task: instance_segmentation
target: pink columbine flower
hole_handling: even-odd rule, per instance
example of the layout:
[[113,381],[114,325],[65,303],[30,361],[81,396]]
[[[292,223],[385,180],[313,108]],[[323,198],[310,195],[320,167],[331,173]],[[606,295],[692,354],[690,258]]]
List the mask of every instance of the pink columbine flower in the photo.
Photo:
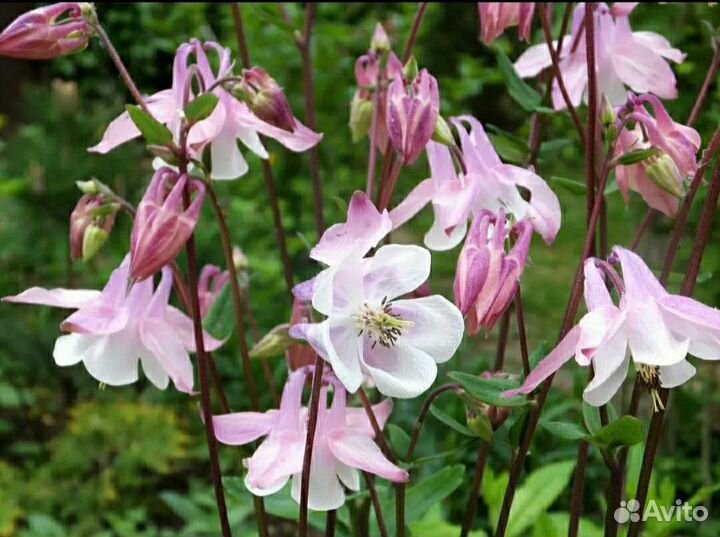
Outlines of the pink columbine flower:
[[[201,180],[190,178],[186,175],[180,176],[170,168],[160,168],[154,175],[137,209],[131,237],[131,254],[130,275],[134,280],[141,281],[149,277],[174,260],[192,234],[199,218],[205,194],[205,186]],[[186,187],[195,195],[188,207],[184,207],[183,194]]]
[[32,10],[23,14],[11,23],[0,35],[0,55],[14,58],[36,60],[51,59],[80,51],[87,46],[91,31],[90,27],[84,16],[85,12],[92,9],[91,4],[71,2],[61,2]]
[[[230,94],[221,84],[212,90],[219,98],[219,102],[209,117],[192,126],[187,137],[192,157],[200,158],[203,150],[209,147],[212,164],[211,178],[218,180],[230,180],[244,175],[248,169],[247,163],[238,147],[238,140],[259,157],[267,159],[268,154],[260,139],[259,134],[275,139],[292,151],[303,152],[320,142],[322,135],[310,130],[293,116],[294,123],[290,129],[289,120],[286,116],[282,128],[257,116],[245,102],[241,102]],[[233,66],[229,50],[213,42],[202,43],[194,39],[178,47],[174,62],[172,88],[155,93],[146,99],[146,104],[155,118],[169,127],[178,141],[185,105],[185,89],[192,74],[188,62],[194,55],[197,73],[206,89],[220,80],[232,76]],[[139,136],[139,132],[126,111],[110,123],[99,143],[88,150],[99,153],[106,153],[119,145]],[[215,51],[219,58],[217,71],[213,71],[206,51]]]
[[[373,440],[375,434],[363,409],[347,408],[345,389],[335,386],[332,407],[327,408],[328,386],[322,389],[310,471],[309,509],[323,511],[340,508],[345,502],[344,486],[354,491],[360,488],[359,469],[395,482],[408,482],[408,473],[387,460]],[[302,407],[302,395],[307,373],[307,368],[291,373],[284,390],[279,410],[271,410],[265,413],[245,412],[215,416],[213,422],[217,439],[224,444],[243,445],[265,436],[265,439],[246,462],[248,472],[244,482],[249,490],[260,497],[278,492],[292,476],[292,498],[299,503],[301,476],[307,428],[307,410]],[[372,407],[382,429],[392,409],[392,400],[386,400]]]
[[440,103],[437,80],[424,68],[411,84],[406,84],[400,77],[396,77],[388,88],[386,125],[393,145],[405,164],[413,164],[432,137],[438,120]]
[[201,271],[198,281],[198,294],[201,317],[205,317],[209,312],[213,304],[230,280],[230,276],[228,270],[224,271],[217,266],[213,265],[205,265]]
[[[615,4],[611,10],[605,3],[598,3],[594,15],[596,61],[599,92],[604,95],[615,105],[623,104],[628,96],[625,86],[638,93],[652,93],[663,99],[677,98],[676,78],[666,60],[678,63],[684,62],[685,54],[671,46],[667,39],[653,32],[632,32],[628,18],[637,3]],[[572,104],[577,107],[587,96],[587,70],[584,25],[585,3],[579,3],[574,12],[572,32],[564,38],[561,53],[560,69]],[[549,49],[545,43],[528,48],[515,63],[516,72],[523,78],[533,77],[552,64]],[[551,93],[555,110],[565,109],[566,105],[556,80]]]
[[532,234],[532,227],[524,220],[515,225],[513,231],[517,239],[511,250],[506,253],[505,245],[511,234],[510,226],[502,209],[496,215],[487,211],[480,212],[474,220],[458,259],[454,286],[455,302],[462,314],[468,316],[468,332],[475,335],[483,326],[491,330],[499,317],[503,314],[512,302],[527,260]]
[[[425,245],[432,250],[448,250],[460,243],[465,235],[469,218],[484,209],[496,213],[502,208],[516,221],[526,220],[543,238],[547,243],[551,243],[559,231],[561,218],[559,201],[546,182],[531,170],[502,163],[479,121],[470,116],[463,116],[452,120],[460,137],[462,152],[467,169],[466,174],[456,170],[449,148],[435,142],[427,143],[427,153],[432,177],[419,183],[400,204],[390,212],[393,228],[397,228],[418,213],[428,202],[432,202],[435,218],[432,228],[425,235]],[[529,193],[529,201],[524,197],[523,192]]]
[[[191,319],[168,303],[172,285],[172,274],[169,268],[163,269],[160,283],[154,293],[152,280],[134,284],[128,292],[129,262],[128,258],[113,272],[103,291],[90,290],[48,289],[33,287],[15,296],[5,297],[3,301],[15,303],[40,304],[56,307],[78,309],[61,323],[61,330],[71,333],[58,337],[52,354],[58,366],[70,366],[82,361],[89,374],[100,382],[113,386],[128,385],[138,380],[138,360],[148,379],[158,388],[166,389],[170,378],[179,391],[191,393],[193,386],[193,369],[188,353],[196,351]],[[205,345],[208,350],[215,350],[223,343],[205,334]]]
[[[696,156],[701,144],[700,136],[695,129],[673,121],[660,100],[653,95],[647,94],[631,98],[629,111],[618,118],[619,122],[628,121],[634,123],[634,128],[620,130],[615,149],[616,157],[632,151],[654,148],[659,154],[638,163],[624,166],[618,164],[616,171],[618,185],[627,203],[629,190],[634,190],[640,194],[649,206],[662,212],[670,217],[674,217],[678,208],[678,200],[684,196],[684,180],[697,172]],[[647,108],[648,105],[652,107],[655,115],[651,115]]]
[[631,251],[615,246],[612,258],[620,262],[625,290],[621,295],[620,303],[616,307],[593,258],[587,259],[585,266],[585,300],[589,311],[548,356],[530,373],[522,387],[505,394],[529,393],[573,356],[580,365],[587,366],[592,362],[596,374],[585,390],[583,397],[591,405],[600,406],[608,402],[618,389],[627,375],[631,357],[645,386],[650,390],[657,408],[657,388],[671,388],[683,384],[694,375],[695,369],[686,359],[687,353],[705,360],[720,360],[720,311],[709,307],[691,298],[668,293],[640,257]]
[[410,245],[388,245],[381,248],[370,258],[350,257],[337,266],[323,271],[316,277],[312,291],[312,306],[327,318],[319,323],[294,325],[290,331],[290,336],[308,341],[318,354],[330,363],[337,377],[349,392],[356,392],[366,375],[373,381],[381,393],[392,397],[409,398],[419,395],[431,385],[437,374],[437,365],[450,359],[459,345],[463,334],[463,317],[454,305],[439,295],[416,299],[398,298],[413,291],[426,281],[430,273],[430,253],[423,248]]
[[514,26],[518,26],[519,36],[521,40],[528,41],[530,37],[531,24],[535,8],[535,3],[531,2],[479,2],[478,7],[481,25],[481,38],[486,45],[490,45],[508,28]]

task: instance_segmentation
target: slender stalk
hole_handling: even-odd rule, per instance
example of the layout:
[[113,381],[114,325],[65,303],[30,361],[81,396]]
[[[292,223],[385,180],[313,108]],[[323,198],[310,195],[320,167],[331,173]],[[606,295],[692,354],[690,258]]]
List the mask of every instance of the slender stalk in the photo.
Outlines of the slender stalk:
[[569,113],[577,131],[582,143],[585,144],[585,132],[579,117],[575,108],[571,101],[559,66],[560,60],[559,56],[552,43],[552,35],[546,7],[543,2],[538,2],[537,5],[539,12],[543,30],[544,37],[550,54],[555,77]]
[[393,452],[386,441],[383,433],[368,397],[363,388],[362,387],[357,391],[369,420],[374,433],[376,442],[385,456],[393,463],[398,462]]
[[[283,267],[283,272],[287,290],[290,300],[292,301],[293,276],[282,219],[278,198],[276,185],[271,166],[267,159],[262,159],[263,174],[270,203],[275,231]],[[244,67],[249,68],[251,62],[242,19],[241,8],[238,3],[232,3],[231,7],[238,45],[241,59]]]
[[657,211],[649,207],[642,221],[637,230],[631,245],[630,249],[634,251],[636,250],[645,234],[650,227],[654,219],[657,214]]
[[476,514],[480,488],[481,487],[484,470],[490,452],[491,444],[485,441],[481,441],[481,443],[476,462],[473,482],[471,486],[470,492],[466,509],[464,521],[461,530],[460,537],[467,537],[472,529],[473,524]]
[[327,512],[326,519],[325,537],[334,537],[335,535],[337,516],[337,510],[331,510]]
[[216,392],[220,401],[221,407],[224,413],[230,413],[230,408],[228,400],[222,385],[218,369],[212,353],[208,352],[207,354],[208,358],[208,363],[213,384],[216,388]]
[[710,87],[716,77],[720,63],[720,47],[715,44],[714,49],[713,56],[709,67],[697,98],[695,102],[687,122],[687,126],[692,126],[697,120],[708,95]]
[[[209,453],[211,470],[222,533],[223,537],[232,537],[228,519],[218,455],[217,446],[214,430],[209,388],[208,373],[208,359],[204,346],[203,331],[200,314],[197,281],[198,275],[194,239],[192,234],[186,245],[191,308],[196,347],[199,364],[199,374],[201,389],[201,404]],[[186,189],[184,195],[186,207],[190,205],[190,192]]]
[[493,371],[501,371],[504,367],[505,357],[507,346],[512,306],[510,306],[502,316],[496,349],[496,354]]
[[151,114],[147,106],[143,97],[129,73],[108,35],[100,23],[96,21],[90,23],[97,34],[104,47],[114,64],[123,82],[131,94],[133,98],[146,113]]
[[[316,3],[309,2],[306,6],[304,28],[302,38],[295,41],[301,53],[303,66],[303,77],[305,100],[305,116],[307,127],[316,132],[316,116],[313,80],[313,70],[311,50],[311,42],[312,30],[316,9]],[[309,149],[310,157],[310,168],[314,198],[314,207],[316,231],[319,239],[325,228],[323,209],[322,180],[321,182],[318,144]]]
[[428,6],[429,2],[422,2],[419,6],[414,19],[403,56],[403,64],[407,63],[410,59],[414,48],[419,30],[421,24]]
[[[594,15],[595,4],[591,2],[586,2],[584,18],[585,24],[588,88],[587,125],[587,135],[585,141],[587,201],[587,214],[588,224],[595,201],[595,175],[596,143],[598,131],[598,110],[597,77],[595,62]],[[587,230],[592,234],[594,230]]]
[[395,158],[390,173],[384,180],[381,187],[382,195],[378,206],[378,210],[382,211],[389,208],[392,200],[392,195],[396,185],[403,164],[400,159]]
[[245,314],[242,300],[242,296],[237,277],[237,273],[233,259],[232,246],[229,229],[223,212],[211,183],[207,181],[206,189],[214,211],[220,232],[221,242],[225,258],[225,262],[230,276],[230,287],[234,310],[235,323],[237,332],[241,358],[244,374],[252,410],[259,411],[260,407],[258,393],[248,349],[245,322],[244,323]]
[[324,361],[319,355],[316,359],[313,373],[312,390],[309,410],[308,427],[304,451],[304,456],[301,477],[300,514],[299,515],[299,529],[298,533],[299,537],[307,537],[308,533],[308,508],[310,477],[315,434],[317,426],[320,397],[324,365]]
[[578,451],[576,461],[576,465],[573,477],[573,484],[570,509],[570,518],[568,532],[568,537],[578,537],[579,522],[582,512],[584,489],[586,472],[589,450],[589,445],[586,441],[581,441],[578,447]]
[[364,471],[363,473],[376,517],[379,532],[381,537],[388,537],[388,532],[378,494],[374,483],[374,479],[372,475]]
[[429,394],[424,403],[421,409],[417,420],[413,430],[407,452],[404,460],[408,461],[412,458],[426,417],[433,402],[441,395],[446,392],[460,389],[460,384],[452,383],[438,387]]
[[377,141],[376,137],[378,126],[379,110],[381,103],[381,86],[383,79],[383,69],[381,64],[376,78],[375,91],[373,98],[373,107],[371,125],[369,136],[369,144],[368,165],[366,185],[366,195],[371,199],[373,199],[375,184],[375,178],[377,163]]
[[521,355],[523,370],[525,377],[530,373],[529,353],[527,340],[526,329],[524,314],[524,309],[522,301],[521,290],[519,286],[515,296],[514,304],[516,316],[516,321],[518,329],[518,334],[520,342]]
[[624,467],[621,467],[618,462],[611,460],[609,465],[610,469],[610,481],[607,492],[607,506],[605,516],[605,530],[604,537],[613,537],[617,536],[618,530],[618,522],[614,516],[616,510],[619,506],[622,498],[622,491],[624,479]]

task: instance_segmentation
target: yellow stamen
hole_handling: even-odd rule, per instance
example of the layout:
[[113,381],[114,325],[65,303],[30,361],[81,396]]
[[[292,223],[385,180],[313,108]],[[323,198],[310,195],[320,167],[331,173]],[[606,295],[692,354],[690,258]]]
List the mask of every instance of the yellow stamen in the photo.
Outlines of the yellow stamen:
[[394,345],[399,337],[408,329],[414,326],[414,322],[401,319],[398,315],[392,312],[391,304],[387,302],[384,298],[380,306],[372,306],[365,303],[354,317],[356,321],[359,331],[358,335],[366,333],[373,342],[373,348],[378,342],[385,347],[390,347]]

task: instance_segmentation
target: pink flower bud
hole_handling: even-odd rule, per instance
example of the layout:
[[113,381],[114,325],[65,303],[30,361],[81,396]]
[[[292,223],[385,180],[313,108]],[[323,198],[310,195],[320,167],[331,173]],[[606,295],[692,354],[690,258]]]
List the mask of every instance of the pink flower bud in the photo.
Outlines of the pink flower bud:
[[490,45],[496,39],[508,28],[514,26],[519,26],[519,36],[521,40],[528,41],[530,36],[530,29],[535,7],[535,3],[530,2],[526,3],[522,2],[514,3],[507,2],[489,3],[478,3],[481,26],[481,38],[486,45]]
[[201,271],[198,283],[198,293],[201,318],[203,318],[207,315],[215,301],[229,281],[230,276],[228,271],[223,271],[218,267],[214,265],[205,265]]
[[497,215],[485,210],[476,216],[459,257],[454,284],[455,302],[459,309],[468,319],[468,330],[473,335],[482,327],[491,329],[513,300],[520,277],[526,264],[532,233],[532,228],[528,222],[521,221],[511,231],[519,236],[509,253],[505,253],[505,244],[511,233],[502,208]]
[[415,80],[410,84],[406,85],[400,77],[395,78],[388,89],[387,106],[387,128],[393,145],[406,164],[413,164],[432,137],[439,115],[439,93],[436,79],[423,69]]
[[[131,254],[130,277],[138,281],[148,278],[175,258],[192,234],[199,218],[202,205],[205,195],[205,187],[201,180],[189,179],[187,175],[178,176],[176,172],[168,168],[161,168],[154,175],[138,207],[131,237]],[[184,208],[183,193],[186,187],[196,193],[188,208]]]
[[[94,229],[93,234],[99,229],[108,234],[112,229],[115,217],[115,211],[111,206],[107,205],[102,195],[96,195],[86,194],[81,197],[73,211],[70,218],[70,254],[72,260],[78,260],[89,256],[83,253],[84,249],[85,236],[89,229]],[[107,207],[107,211],[103,210]]]
[[[286,356],[290,370],[295,371],[304,367],[313,365],[315,361],[315,351],[310,345],[296,343],[289,346],[286,352]],[[308,305],[305,301],[295,298],[293,302],[292,311],[292,315],[290,321],[290,327],[299,324],[311,323],[312,321]]]
[[[0,35],[0,56],[34,60],[51,59],[79,51],[86,47],[90,36],[90,26],[83,16],[85,11],[91,8],[89,4],[70,2],[61,2],[33,10],[23,14],[9,25]],[[57,20],[64,14],[68,15],[61,20]]]
[[391,50],[391,46],[389,38],[385,30],[381,24],[377,23],[371,40],[370,47],[371,52],[387,52]]
[[289,132],[294,132],[296,127],[295,120],[289,103],[282,89],[272,77],[264,69],[257,67],[243,70],[243,82],[232,90],[234,95],[246,101],[255,115],[264,121],[274,126]]

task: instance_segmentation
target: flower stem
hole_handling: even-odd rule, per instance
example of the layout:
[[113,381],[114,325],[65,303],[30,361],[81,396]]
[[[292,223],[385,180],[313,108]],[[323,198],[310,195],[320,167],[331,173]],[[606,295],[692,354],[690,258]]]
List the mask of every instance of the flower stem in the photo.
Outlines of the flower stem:
[[245,323],[245,314],[243,306],[241,292],[237,277],[237,271],[233,260],[232,243],[228,226],[216,194],[209,180],[206,187],[216,218],[220,232],[221,242],[225,258],[226,265],[230,275],[230,287],[234,310],[235,323],[238,335],[238,340],[245,379],[252,409],[254,411],[260,411],[259,397],[249,354]]
[[326,519],[325,537],[334,537],[335,535],[337,516],[337,511],[333,509],[327,512]]
[[369,144],[368,165],[366,187],[366,195],[371,199],[373,199],[375,183],[375,179],[377,163],[377,138],[376,136],[378,128],[379,108],[381,104],[381,86],[383,79],[383,69],[379,68],[376,79],[375,92],[373,96],[373,107],[370,132],[369,133]]
[[[313,71],[311,49],[311,37],[316,7],[315,3],[310,2],[306,4],[304,29],[302,39],[297,39],[296,43],[301,53],[303,66],[303,76],[305,100],[305,116],[307,127],[316,132],[316,115],[313,82]],[[313,188],[316,231],[319,239],[325,228],[323,206],[322,184],[320,172],[318,144],[309,149],[310,157],[310,168]]]
[[427,2],[422,2],[419,6],[414,19],[403,56],[403,64],[407,63],[411,58],[416,41],[419,29],[423,19],[429,3]]
[[481,487],[484,470],[490,452],[491,444],[485,441],[481,441],[480,447],[476,461],[474,478],[471,487],[467,505],[463,524],[460,533],[460,537],[467,537],[471,531],[476,514],[480,487]]
[[546,7],[544,3],[538,2],[537,4],[539,11],[544,37],[549,51],[556,80],[561,93],[571,117],[582,143],[585,144],[585,132],[576,110],[570,99],[559,65],[560,61],[558,53],[552,43],[552,38],[550,24]]
[[309,410],[308,426],[305,444],[301,480],[300,506],[299,519],[299,529],[298,533],[299,537],[307,537],[308,533],[308,503],[309,497],[310,475],[314,442],[317,425],[324,364],[324,360],[318,355],[316,358],[313,373],[312,389]]
[[[274,226],[279,249],[288,296],[292,302],[293,276],[282,219],[282,217],[279,205],[275,181],[270,163],[267,159],[263,159],[262,163],[264,179],[265,181],[272,212]],[[242,61],[244,67],[249,68],[251,63],[247,41],[244,30],[240,5],[232,2],[231,7],[239,50]]]
[[520,287],[518,286],[514,301],[518,334],[520,342],[521,355],[523,370],[525,377],[530,373],[529,355],[524,314],[524,310]]
[[139,91],[108,35],[100,23],[96,21],[90,22],[92,27],[96,32],[106,51],[113,62],[122,80],[134,99],[138,104],[146,113],[151,114],[142,95]]
[[412,458],[426,417],[433,402],[441,395],[446,392],[460,389],[460,385],[456,383],[451,383],[440,386],[431,392],[426,399],[421,409],[414,427],[404,460],[408,461]]
[[512,306],[510,306],[501,317],[500,326],[496,349],[496,353],[493,371],[501,371],[504,367],[509,331],[511,312]]
[[589,444],[585,441],[581,441],[578,447],[575,470],[573,477],[573,483],[570,508],[570,518],[568,530],[568,537],[577,537],[579,525],[579,521],[582,514],[584,486],[589,450]]
[[694,125],[698,118],[709,92],[710,87],[716,76],[720,65],[720,46],[715,45],[711,62],[702,85],[701,89],[695,102],[687,122],[687,126],[690,127]]
[[649,207],[643,219],[636,232],[630,248],[633,252],[636,250],[645,234],[648,230],[651,225],[657,214],[657,211]]
[[377,490],[374,483],[374,479],[372,475],[364,471],[363,473],[376,517],[379,532],[381,537],[388,537],[388,533]]
[[[586,167],[587,219],[589,224],[590,217],[595,201],[595,175],[596,145],[598,130],[598,113],[597,76],[595,62],[594,15],[595,4],[591,2],[586,2],[584,15],[586,31],[586,56],[588,83],[587,134],[585,141]],[[589,234],[594,235],[594,230],[587,229]]]

